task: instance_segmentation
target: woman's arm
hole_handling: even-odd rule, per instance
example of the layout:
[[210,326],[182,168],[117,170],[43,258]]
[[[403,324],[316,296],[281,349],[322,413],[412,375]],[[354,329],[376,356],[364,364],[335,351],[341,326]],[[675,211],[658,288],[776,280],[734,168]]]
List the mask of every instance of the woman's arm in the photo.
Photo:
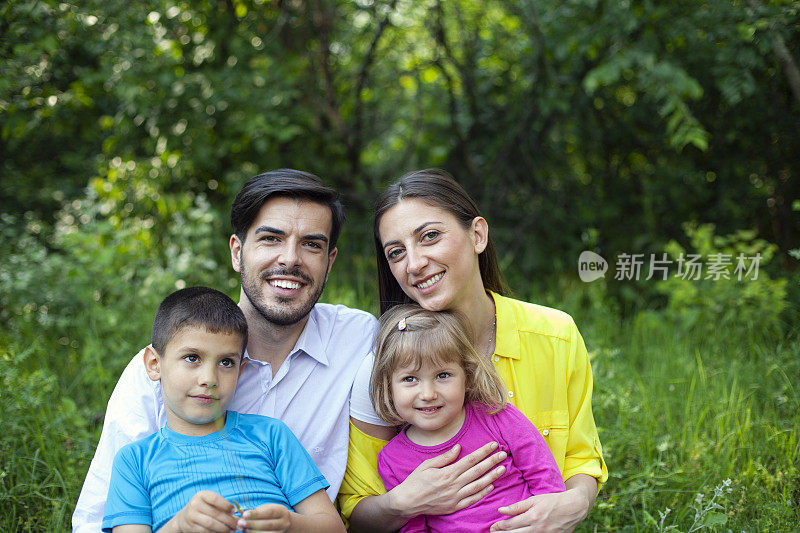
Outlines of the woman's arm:
[[491,526],[490,532],[511,531],[518,533],[529,532],[545,533],[556,532],[570,532],[585,519],[594,504],[598,486],[596,478],[583,474],[579,474],[567,480],[565,484],[567,488],[566,492],[538,495],[499,509],[500,513],[512,517],[495,523]]
[[[412,517],[424,514],[435,515],[448,514],[470,505],[492,490],[491,483],[503,473],[504,467],[492,469],[506,457],[504,452],[492,453],[497,447],[497,443],[490,443],[457,461],[460,448],[456,447],[441,455],[423,462],[407,479],[388,492],[384,492],[382,486],[376,487],[374,481],[370,487],[373,495],[364,495],[366,484],[362,484],[362,494],[350,497],[365,496],[358,500],[349,516],[351,530],[361,532],[384,532],[395,531],[401,527]],[[369,462],[370,471],[363,472],[367,463],[361,465],[362,473],[351,470],[352,460],[348,458],[348,473],[345,477],[351,490],[357,484],[356,479],[362,482],[370,476],[377,476],[377,449],[372,457],[366,458],[367,453],[361,453],[361,459]],[[360,423],[354,420],[351,429],[351,443],[359,440],[368,442],[370,435],[365,435],[358,427]],[[358,448],[369,453],[368,446]]]

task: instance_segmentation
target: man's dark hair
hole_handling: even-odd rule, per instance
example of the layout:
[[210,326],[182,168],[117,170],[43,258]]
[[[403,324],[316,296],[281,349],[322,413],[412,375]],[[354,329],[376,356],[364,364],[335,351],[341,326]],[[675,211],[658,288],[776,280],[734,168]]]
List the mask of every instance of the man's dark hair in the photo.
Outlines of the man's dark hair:
[[328,250],[332,250],[336,245],[345,217],[344,209],[335,190],[325,186],[320,178],[313,174],[292,169],[279,169],[257,175],[247,181],[237,195],[231,208],[231,222],[234,233],[243,244],[246,234],[264,203],[274,197],[285,197],[309,200],[326,206],[330,209],[332,222],[330,240]]
[[163,350],[176,333],[187,327],[201,327],[212,333],[223,333],[238,334],[242,336],[241,353],[246,348],[248,334],[247,323],[243,312],[231,298],[217,290],[201,286],[185,288],[174,292],[163,300],[156,311],[150,340],[156,352],[163,355]]

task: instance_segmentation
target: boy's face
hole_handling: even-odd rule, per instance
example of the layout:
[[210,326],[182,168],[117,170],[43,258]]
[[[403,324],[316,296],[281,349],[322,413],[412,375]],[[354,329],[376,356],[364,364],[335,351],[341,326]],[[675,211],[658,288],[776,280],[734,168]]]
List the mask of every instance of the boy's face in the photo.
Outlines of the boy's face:
[[224,424],[224,418],[219,418],[225,412],[235,393],[241,362],[241,336],[234,333],[212,333],[202,327],[190,326],[178,331],[168,343],[160,355],[149,345],[145,353],[145,365],[151,380],[160,380],[163,398],[165,405],[168,425],[172,430],[185,435],[202,436],[219,430]]

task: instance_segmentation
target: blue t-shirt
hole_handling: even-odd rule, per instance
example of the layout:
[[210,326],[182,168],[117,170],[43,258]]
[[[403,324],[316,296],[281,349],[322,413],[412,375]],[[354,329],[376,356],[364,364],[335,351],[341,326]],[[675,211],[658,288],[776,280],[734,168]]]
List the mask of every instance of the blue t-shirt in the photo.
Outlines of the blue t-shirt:
[[229,501],[235,500],[248,510],[269,503],[281,504],[291,509],[298,503],[317,491],[326,489],[329,485],[307,452],[285,424],[277,419],[228,411],[224,427],[219,431],[200,437],[181,435],[165,427],[154,434],[124,447],[115,455],[103,522],[103,531],[110,532],[114,526],[128,524],[145,524],[157,531],[184,507],[198,491],[208,490],[219,494]]

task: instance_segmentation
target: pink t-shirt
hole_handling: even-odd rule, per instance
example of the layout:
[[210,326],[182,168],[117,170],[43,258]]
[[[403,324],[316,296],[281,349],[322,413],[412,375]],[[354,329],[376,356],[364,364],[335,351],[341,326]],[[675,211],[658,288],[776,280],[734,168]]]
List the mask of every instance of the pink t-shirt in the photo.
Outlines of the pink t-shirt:
[[497,509],[523,500],[534,495],[564,491],[565,487],[561,474],[553,457],[543,438],[532,424],[520,411],[510,404],[503,410],[493,415],[488,415],[486,406],[479,403],[467,403],[464,424],[456,435],[446,442],[435,446],[423,446],[415,444],[407,437],[405,428],[383,448],[378,457],[378,471],[388,491],[406,479],[419,464],[450,449],[456,444],[461,444],[460,458],[493,441],[499,442],[499,450],[507,452],[508,457],[499,464],[507,467],[504,475],[493,483],[494,490],[471,506],[448,515],[422,515],[411,520],[400,530],[404,533],[415,532],[471,533],[488,530],[493,523],[510,517],[499,514]]

